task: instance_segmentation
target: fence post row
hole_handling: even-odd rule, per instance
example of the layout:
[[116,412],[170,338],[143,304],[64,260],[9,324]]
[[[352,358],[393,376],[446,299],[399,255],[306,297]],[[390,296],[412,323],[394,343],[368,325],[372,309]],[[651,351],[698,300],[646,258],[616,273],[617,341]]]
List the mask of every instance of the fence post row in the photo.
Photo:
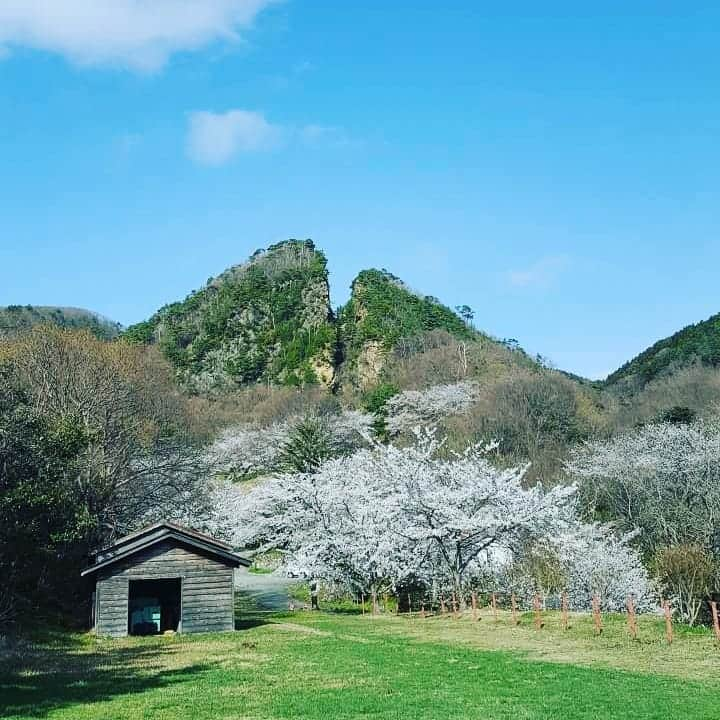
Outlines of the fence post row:
[[[628,631],[633,640],[638,640],[639,632],[637,613],[633,596],[629,595],[626,599],[626,619]],[[669,600],[661,598],[661,606],[664,614],[666,640],[669,646],[674,642],[674,632],[671,607]],[[603,623],[599,596],[596,592],[591,599],[592,615],[595,635],[600,636],[603,632]],[[533,600],[534,624],[536,630],[543,628],[545,623],[542,617],[543,600],[540,593],[535,593]],[[708,601],[711,611],[715,639],[720,645],[720,612],[717,601]],[[567,592],[563,591],[560,596],[561,604],[561,626],[564,631],[569,629],[569,613]],[[512,625],[520,625],[516,593],[512,592],[510,597]],[[473,590],[470,596],[473,621],[481,620],[477,592]],[[457,620],[461,615],[457,594],[453,592],[450,599],[453,617]],[[490,597],[490,605],[493,613],[494,621],[498,621],[497,593],[493,592]],[[379,610],[377,595],[372,590],[372,614],[376,615]],[[444,595],[440,594],[440,613],[445,616],[448,612]],[[424,598],[420,604],[419,616],[423,619],[427,617]],[[362,615],[366,615],[365,596],[362,592],[360,598]],[[408,592],[408,613],[412,615],[412,597]],[[384,607],[387,612],[387,595],[383,595]],[[396,613],[399,614],[399,598]]]

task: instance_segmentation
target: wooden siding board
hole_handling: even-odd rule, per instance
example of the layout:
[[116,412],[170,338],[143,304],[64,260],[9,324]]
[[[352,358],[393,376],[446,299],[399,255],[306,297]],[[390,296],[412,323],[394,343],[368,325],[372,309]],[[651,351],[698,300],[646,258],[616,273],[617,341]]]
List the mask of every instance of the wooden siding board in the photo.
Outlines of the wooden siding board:
[[98,580],[96,589],[98,600],[97,634],[101,635],[122,636],[127,635],[128,599],[128,580],[119,576]]

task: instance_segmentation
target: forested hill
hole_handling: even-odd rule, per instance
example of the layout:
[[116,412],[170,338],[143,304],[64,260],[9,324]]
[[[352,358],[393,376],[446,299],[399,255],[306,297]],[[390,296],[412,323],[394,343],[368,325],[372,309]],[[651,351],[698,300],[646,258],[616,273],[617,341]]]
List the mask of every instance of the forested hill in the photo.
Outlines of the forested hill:
[[397,277],[386,270],[363,270],[353,282],[350,300],[339,312],[340,341],[345,375],[361,387],[373,386],[379,378],[389,354],[403,345],[412,346],[420,338],[433,331],[444,331],[458,338],[469,339],[480,336],[453,311],[439,302],[436,298],[414,293]]
[[126,339],[137,342],[155,343],[179,371],[180,377],[187,385],[199,390],[264,381],[290,385],[299,385],[320,381],[330,385],[333,381],[336,334],[330,303],[326,258],[310,241],[291,240],[257,251],[247,262],[230,268],[182,301],[165,306],[146,322],[130,327],[125,334]]
[[720,366],[720,313],[704,321],[688,326],[669,337],[661,340],[624,365],[608,377],[606,383],[610,387],[623,387],[630,389],[642,387],[650,381],[694,364],[716,367]]
[[45,306],[19,305],[11,305],[0,309],[0,337],[12,335],[41,324],[50,324],[65,328],[90,330],[99,339],[111,340],[118,336],[121,331],[121,325],[88,310],[78,308]]
[[289,240],[258,251],[244,264],[232,267],[187,298],[160,309],[151,319],[129,328],[123,336],[134,342],[155,343],[175,366],[183,383],[198,391],[247,385],[259,382],[295,386],[317,383],[334,388],[340,378],[362,389],[376,384],[389,354],[399,345],[437,329],[466,340],[478,336],[458,315],[434,298],[413,293],[397,278],[383,270],[364,270],[353,283],[351,298],[336,316],[331,309],[326,257],[310,240]]

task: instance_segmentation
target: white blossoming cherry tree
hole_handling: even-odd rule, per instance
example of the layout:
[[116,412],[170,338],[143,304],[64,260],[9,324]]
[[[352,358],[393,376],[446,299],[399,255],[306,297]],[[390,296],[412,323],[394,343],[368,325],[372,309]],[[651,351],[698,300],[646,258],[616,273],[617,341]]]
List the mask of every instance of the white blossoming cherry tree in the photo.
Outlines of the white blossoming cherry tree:
[[540,485],[525,489],[522,484],[527,467],[498,470],[486,458],[493,445],[475,445],[462,455],[444,459],[437,457],[442,444],[431,430],[417,432],[417,445],[409,450],[387,447],[388,472],[394,473],[393,516],[397,532],[421,549],[423,556],[436,565],[436,580],[448,583],[462,603],[468,574],[493,566],[510,556],[521,543],[533,538],[541,539],[555,536],[566,529],[574,517],[574,486],[559,486],[545,492]]
[[461,456],[439,458],[442,445],[433,431],[417,431],[417,443],[405,448],[375,444],[370,448],[326,463],[314,474],[284,475],[269,480],[226,508],[233,516],[237,530],[236,543],[265,550],[280,549],[286,552],[286,569],[293,574],[344,583],[356,592],[371,594],[395,588],[411,577],[450,584],[461,598],[469,569],[484,561],[491,552],[511,552],[518,542],[532,536],[547,537],[561,533],[573,518],[573,487],[559,487],[546,491],[539,486],[527,489],[521,486],[525,468],[498,470],[486,458],[487,446],[475,446]]

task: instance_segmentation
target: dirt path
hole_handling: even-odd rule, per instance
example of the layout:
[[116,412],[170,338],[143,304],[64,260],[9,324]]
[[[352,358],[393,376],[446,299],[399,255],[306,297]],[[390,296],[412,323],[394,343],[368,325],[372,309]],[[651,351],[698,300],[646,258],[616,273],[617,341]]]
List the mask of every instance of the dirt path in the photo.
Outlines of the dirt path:
[[240,594],[245,596],[260,609],[269,610],[286,610],[290,601],[289,588],[294,581],[279,574],[257,574],[248,572],[245,568],[241,568],[236,571],[235,580],[236,591]]

